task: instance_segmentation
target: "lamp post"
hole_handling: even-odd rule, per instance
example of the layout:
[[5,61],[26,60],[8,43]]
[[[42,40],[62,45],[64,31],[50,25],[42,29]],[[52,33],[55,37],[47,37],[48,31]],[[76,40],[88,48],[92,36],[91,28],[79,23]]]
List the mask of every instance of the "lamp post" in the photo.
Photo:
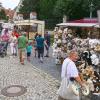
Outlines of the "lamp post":
[[92,0],[89,7],[90,7],[90,20],[92,18],[93,10],[94,4],[93,6]]
[[100,10],[97,10],[97,14],[99,27],[99,39],[100,37]]
[[100,10],[97,10],[97,14],[98,20],[99,28],[100,26]]

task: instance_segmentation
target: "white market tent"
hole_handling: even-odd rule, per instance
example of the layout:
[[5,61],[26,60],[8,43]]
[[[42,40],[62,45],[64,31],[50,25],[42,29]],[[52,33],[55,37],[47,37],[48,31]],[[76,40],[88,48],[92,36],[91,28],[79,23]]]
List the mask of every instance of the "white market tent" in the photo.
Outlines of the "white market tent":
[[36,20],[22,20],[18,21],[14,21],[15,25],[20,26],[25,26],[23,25],[27,26],[26,25],[34,26],[36,23],[38,27],[37,26],[37,31],[38,33],[42,33],[43,37],[44,36],[45,24],[45,22],[44,21]]
[[57,26],[61,26],[66,27],[66,26],[77,27],[95,27],[99,28],[99,27],[98,23],[59,23],[61,24],[57,24]]
[[67,27],[65,26],[78,27],[93,27],[100,28],[98,21],[98,19],[96,18],[91,18],[93,19],[88,18],[84,18],[84,19],[75,20],[67,22],[68,23],[61,23],[56,25],[58,26],[62,26],[65,27],[63,26]]

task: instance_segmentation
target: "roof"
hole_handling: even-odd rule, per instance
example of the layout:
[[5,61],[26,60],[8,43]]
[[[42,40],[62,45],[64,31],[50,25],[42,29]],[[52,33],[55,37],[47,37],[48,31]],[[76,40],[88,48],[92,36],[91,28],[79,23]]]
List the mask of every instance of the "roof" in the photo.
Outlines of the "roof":
[[75,21],[70,21],[68,22],[75,23],[98,23],[98,19],[96,18],[91,18],[93,19],[87,18],[83,18],[85,19],[73,20]]
[[66,26],[79,27],[95,27],[95,26],[99,24],[97,23],[59,23],[61,24],[57,24],[57,26]]
[[98,27],[99,29],[99,25],[97,24],[99,24],[97,19],[95,18],[93,19],[82,19],[78,20],[70,21],[66,23],[61,23],[56,25],[59,26],[65,26],[78,27]]

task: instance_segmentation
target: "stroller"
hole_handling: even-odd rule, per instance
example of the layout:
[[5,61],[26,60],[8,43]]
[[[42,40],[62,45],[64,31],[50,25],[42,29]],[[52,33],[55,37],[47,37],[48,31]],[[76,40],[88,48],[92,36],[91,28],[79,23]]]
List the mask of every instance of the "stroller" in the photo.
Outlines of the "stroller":
[[7,55],[7,51],[6,47],[7,43],[5,42],[0,42],[0,55],[1,57],[5,57]]

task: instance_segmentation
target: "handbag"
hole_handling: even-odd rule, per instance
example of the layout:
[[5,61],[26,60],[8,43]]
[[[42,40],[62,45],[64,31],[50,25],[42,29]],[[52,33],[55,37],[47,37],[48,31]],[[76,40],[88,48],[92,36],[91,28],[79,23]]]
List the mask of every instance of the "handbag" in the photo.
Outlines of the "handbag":
[[89,95],[90,92],[89,87],[87,84],[84,84],[84,87],[82,87],[78,84],[80,83],[77,83],[75,80],[71,86],[72,90],[73,91],[75,95],[79,95],[81,91],[82,95],[86,96]]
[[76,100],[74,99],[78,96],[77,95],[76,96],[72,90],[72,83],[69,81],[68,80],[66,77],[62,79],[60,87],[57,93],[57,94],[63,98],[63,99],[67,99]]
[[[57,94],[60,96],[64,99],[78,100],[79,96],[79,94],[76,95],[73,91],[72,89],[73,83],[74,82],[69,81],[71,80],[66,77],[64,77],[61,82],[60,88],[58,89]],[[67,74],[67,67],[69,63],[68,61],[68,64],[66,66],[66,74]],[[65,75],[65,76],[66,76],[66,75]]]

